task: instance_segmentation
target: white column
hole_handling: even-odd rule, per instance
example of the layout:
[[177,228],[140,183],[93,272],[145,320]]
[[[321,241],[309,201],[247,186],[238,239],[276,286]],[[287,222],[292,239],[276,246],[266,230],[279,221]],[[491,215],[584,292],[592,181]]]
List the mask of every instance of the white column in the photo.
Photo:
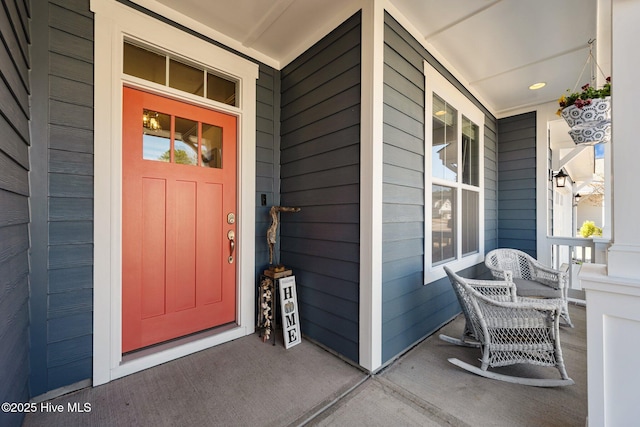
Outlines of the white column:
[[612,58],[612,139],[609,150],[612,154],[611,181],[611,201],[612,219],[610,223],[613,243],[608,254],[608,265],[584,264],[579,277],[586,292],[587,308],[588,422],[589,426],[617,426],[635,424],[640,417],[640,407],[637,402],[637,397],[640,393],[640,369],[638,369],[637,356],[640,350],[640,305],[640,228],[638,224],[638,212],[640,207],[637,186],[640,181],[640,169],[637,165],[639,135],[636,129],[637,70],[640,65],[640,51],[637,47],[640,39],[640,0],[599,0],[601,15],[606,15],[606,8],[611,4]]
[[[602,71],[597,73],[597,82],[599,88],[605,83],[604,79],[608,76],[611,76],[611,35],[611,0],[598,0],[598,9],[596,55],[598,65]],[[594,239],[597,247],[596,262],[601,262],[606,264],[606,256],[601,251],[608,250],[608,246],[611,241],[612,233],[611,222],[612,224],[612,188],[611,184],[612,170],[612,159],[611,144],[605,144],[604,157],[604,190],[602,236],[602,240]]]
[[608,275],[635,280],[640,279],[640,227],[638,223],[638,213],[640,209],[640,199],[638,195],[638,183],[640,179],[640,170],[638,166],[638,146],[640,135],[637,125],[638,79],[638,70],[640,66],[640,50],[638,44],[640,37],[640,1],[620,0],[612,0],[612,152],[613,156],[612,173],[613,244],[609,253],[609,266]]

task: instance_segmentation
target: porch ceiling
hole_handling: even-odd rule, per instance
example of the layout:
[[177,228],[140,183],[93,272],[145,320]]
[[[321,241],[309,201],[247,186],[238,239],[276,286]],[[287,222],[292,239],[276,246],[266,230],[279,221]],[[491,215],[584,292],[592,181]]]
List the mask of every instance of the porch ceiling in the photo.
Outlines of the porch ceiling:
[[[590,80],[588,71],[579,80],[588,52],[588,40],[596,38],[598,0],[540,0],[524,2],[520,0],[448,0],[387,0],[416,28],[414,35],[427,43],[431,52],[448,66],[496,116],[501,117],[517,109],[556,100],[565,91]],[[360,0],[202,0],[133,0],[146,8],[160,12],[172,9],[223,36],[222,42],[234,41],[234,47],[276,68],[284,66],[360,8]],[[548,85],[534,92],[528,86],[541,81]],[[609,61],[598,61],[606,71]]]

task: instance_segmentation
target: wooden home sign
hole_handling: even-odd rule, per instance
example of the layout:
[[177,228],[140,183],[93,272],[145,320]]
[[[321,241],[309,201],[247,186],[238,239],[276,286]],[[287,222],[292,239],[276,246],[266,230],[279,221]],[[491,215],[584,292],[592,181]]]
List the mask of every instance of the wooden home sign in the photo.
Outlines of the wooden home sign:
[[295,276],[290,276],[279,279],[280,303],[285,348],[287,349],[301,342],[301,334],[299,320],[296,289]]

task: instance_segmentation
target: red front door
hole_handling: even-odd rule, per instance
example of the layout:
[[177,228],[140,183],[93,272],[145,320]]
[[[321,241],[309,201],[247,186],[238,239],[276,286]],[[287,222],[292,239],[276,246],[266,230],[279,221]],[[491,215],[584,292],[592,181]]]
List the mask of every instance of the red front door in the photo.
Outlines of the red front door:
[[126,352],[231,322],[236,320],[235,219],[236,197],[236,117],[129,88],[123,88],[123,204],[122,351]]

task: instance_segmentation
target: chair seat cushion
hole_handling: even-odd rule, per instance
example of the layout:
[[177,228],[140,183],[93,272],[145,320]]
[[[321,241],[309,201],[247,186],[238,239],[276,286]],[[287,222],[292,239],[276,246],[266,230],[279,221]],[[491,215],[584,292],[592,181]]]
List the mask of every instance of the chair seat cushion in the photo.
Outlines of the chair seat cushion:
[[512,278],[516,286],[516,292],[517,296],[530,297],[534,296],[548,298],[562,298],[562,291],[535,281],[518,278]]

